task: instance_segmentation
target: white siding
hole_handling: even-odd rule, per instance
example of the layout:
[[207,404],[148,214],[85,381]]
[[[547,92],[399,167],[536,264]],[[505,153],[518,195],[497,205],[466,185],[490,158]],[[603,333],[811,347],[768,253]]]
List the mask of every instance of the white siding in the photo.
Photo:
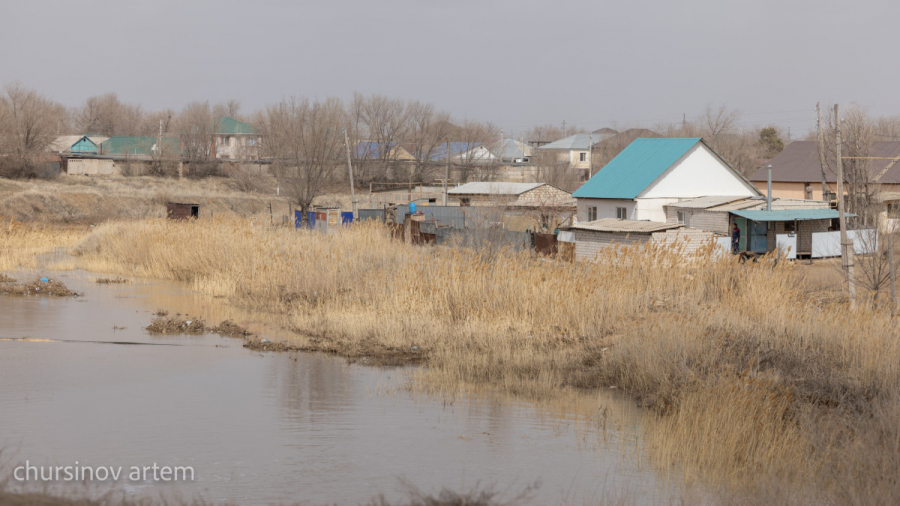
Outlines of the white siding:
[[[635,217],[636,202],[632,200],[616,199],[596,199],[582,198],[577,200],[577,217],[579,222],[583,222],[587,221],[588,215],[587,208],[593,206],[597,207],[597,219],[606,218],[616,218],[616,207],[625,207],[627,211],[627,219],[644,219]],[[664,218],[660,221],[665,222]]]
[[736,174],[704,144],[698,143],[667,170],[637,197],[642,198],[691,198],[714,195],[754,196],[758,195],[753,186],[743,180]]

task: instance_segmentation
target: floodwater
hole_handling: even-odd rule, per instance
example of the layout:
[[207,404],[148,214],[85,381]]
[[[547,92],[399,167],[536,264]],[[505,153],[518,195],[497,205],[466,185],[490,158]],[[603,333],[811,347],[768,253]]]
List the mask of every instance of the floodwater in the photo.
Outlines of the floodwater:
[[[407,497],[406,483],[430,494],[445,489],[495,488],[508,499],[537,482],[531,504],[588,504],[612,495],[636,504],[667,502],[670,486],[635,457],[639,413],[629,401],[604,394],[587,398],[615,424],[603,431],[597,420],[489,396],[453,400],[417,397],[402,388],[404,370],[351,365],[339,358],[319,354],[254,352],[243,348],[241,340],[216,336],[150,336],[144,329],[158,308],[204,317],[210,325],[229,317],[275,338],[260,315],[251,315],[172,283],[145,280],[118,286],[93,283],[98,276],[77,271],[49,275],[84,295],[78,298],[0,297],[0,449],[0,462],[7,476],[26,461],[33,466],[122,467],[120,479],[90,486],[52,480],[49,489],[94,494],[111,489],[136,497],[173,497],[239,504],[362,504],[383,493],[389,500]],[[194,479],[167,483],[149,473],[129,478],[131,469],[155,465],[193,468]],[[38,275],[13,273],[22,281]]]

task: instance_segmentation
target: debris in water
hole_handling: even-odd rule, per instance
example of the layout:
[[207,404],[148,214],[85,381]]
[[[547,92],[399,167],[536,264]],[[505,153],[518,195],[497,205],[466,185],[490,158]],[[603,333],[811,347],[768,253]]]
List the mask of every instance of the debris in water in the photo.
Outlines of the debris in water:
[[0,285],[0,294],[7,295],[17,295],[21,296],[32,295],[36,295],[62,297],[77,296],[77,292],[68,289],[62,282],[42,278],[31,283],[15,284],[6,284]]
[[236,324],[230,320],[223,321],[217,326],[208,329],[208,331],[219,334],[226,337],[235,337],[233,338],[245,337],[253,335],[250,331]]
[[127,279],[120,277],[114,278],[100,278],[96,279],[96,283],[101,284],[121,284],[128,283]]
[[205,322],[199,318],[195,318],[188,320],[175,317],[171,318],[164,316],[157,316],[146,329],[149,332],[155,334],[202,334],[206,332]]

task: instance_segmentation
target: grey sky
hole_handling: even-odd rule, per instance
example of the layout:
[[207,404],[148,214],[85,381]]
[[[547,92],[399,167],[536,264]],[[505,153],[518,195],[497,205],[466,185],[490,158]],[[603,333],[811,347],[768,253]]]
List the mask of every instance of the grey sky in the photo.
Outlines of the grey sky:
[[491,121],[516,132],[548,122],[595,128],[608,125],[631,126],[680,121],[682,113],[695,117],[709,102],[741,109],[746,126],[776,123],[800,134],[814,126],[814,103],[857,102],[877,115],[900,114],[896,34],[900,3],[895,0],[869,1],[709,0],[675,1],[456,1],[406,0],[301,2],[279,0],[233,1],[145,0],[141,2],[93,0],[63,1],[6,1],[0,25],[0,83],[17,80],[69,105],[77,105],[89,96],[114,91],[123,100],[142,104],[146,109],[180,108],[189,101],[239,99],[248,112],[290,95],[350,97],[354,91],[430,101],[456,116]]

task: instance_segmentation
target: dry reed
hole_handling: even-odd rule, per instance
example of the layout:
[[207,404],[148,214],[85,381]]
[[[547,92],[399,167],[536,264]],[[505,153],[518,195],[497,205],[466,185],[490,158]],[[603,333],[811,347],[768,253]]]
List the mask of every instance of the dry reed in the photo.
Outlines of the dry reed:
[[[185,281],[201,292],[229,298],[234,303],[269,312],[297,333],[291,345],[384,363],[401,356],[423,360],[427,367],[417,374],[420,386],[446,392],[481,384],[533,399],[548,399],[570,390],[615,385],[626,389],[657,413],[646,425],[649,451],[660,463],[680,467],[688,475],[730,483],[753,483],[772,475],[837,494],[833,473],[851,476],[860,469],[880,469],[864,483],[880,491],[889,490],[900,467],[890,458],[877,465],[865,460],[886,450],[866,447],[866,441],[876,440],[864,420],[888,420],[900,411],[886,401],[895,397],[900,380],[900,333],[887,315],[863,309],[851,312],[844,305],[820,306],[807,296],[794,266],[788,262],[742,265],[707,250],[692,261],[684,261],[677,248],[624,248],[601,255],[595,263],[563,263],[509,250],[496,253],[403,245],[389,240],[385,229],[372,225],[357,226],[331,234],[273,228],[258,220],[219,217],[192,222],[157,220],[101,225],[75,249],[81,266],[90,270]],[[858,461],[840,461],[836,455],[852,450]],[[864,481],[850,479],[839,485],[850,491]],[[825,442],[822,434],[837,434]]]

